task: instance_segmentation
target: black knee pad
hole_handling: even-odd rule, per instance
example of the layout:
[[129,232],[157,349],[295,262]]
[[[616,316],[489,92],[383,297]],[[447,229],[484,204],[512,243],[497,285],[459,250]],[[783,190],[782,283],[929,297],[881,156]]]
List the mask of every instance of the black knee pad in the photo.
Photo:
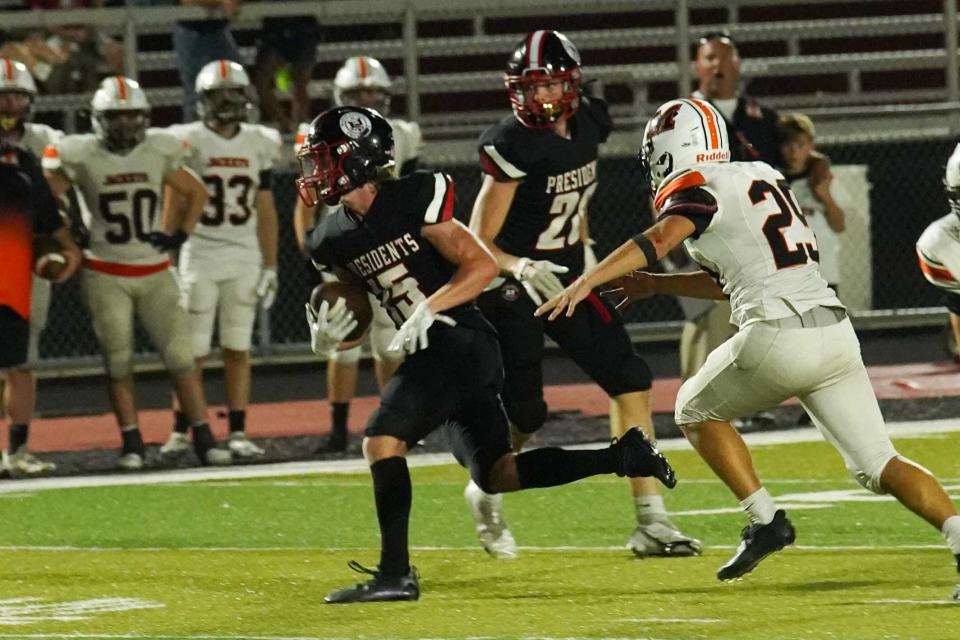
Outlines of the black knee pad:
[[526,434],[532,434],[541,428],[545,422],[547,415],[547,406],[542,397],[535,398],[519,399],[515,401],[511,401],[505,398],[504,403],[508,417],[517,430]]

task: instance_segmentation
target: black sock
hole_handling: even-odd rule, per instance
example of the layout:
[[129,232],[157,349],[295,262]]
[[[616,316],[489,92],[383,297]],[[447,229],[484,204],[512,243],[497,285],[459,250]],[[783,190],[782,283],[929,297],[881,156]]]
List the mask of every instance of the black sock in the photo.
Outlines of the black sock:
[[238,432],[243,432],[245,429],[245,420],[246,414],[245,410],[230,410],[228,414],[228,419],[229,429],[231,433]]
[[545,447],[524,452],[516,455],[516,465],[521,488],[553,487],[596,475],[615,472],[617,463],[615,455],[609,447],[595,450],[567,450],[556,447]]
[[28,437],[29,424],[11,424],[9,428],[9,438],[8,450],[12,453],[16,453],[16,451],[26,444]]
[[401,457],[390,457],[374,463],[371,467],[377,513],[381,534],[381,553],[379,569],[384,575],[397,576],[405,575],[409,570],[408,527],[412,498],[411,482],[406,460]]
[[139,427],[121,431],[122,445],[122,454],[135,453],[144,456],[144,445]]
[[193,444],[196,455],[204,462],[205,455],[208,450],[215,447],[216,443],[208,422],[202,422],[191,426]]
[[175,411],[174,414],[175,419],[174,430],[178,433],[187,434],[189,429],[190,423],[185,413],[181,411]]
[[338,439],[344,442],[347,438],[348,427],[347,426],[349,410],[349,402],[330,402],[331,412],[331,439]]

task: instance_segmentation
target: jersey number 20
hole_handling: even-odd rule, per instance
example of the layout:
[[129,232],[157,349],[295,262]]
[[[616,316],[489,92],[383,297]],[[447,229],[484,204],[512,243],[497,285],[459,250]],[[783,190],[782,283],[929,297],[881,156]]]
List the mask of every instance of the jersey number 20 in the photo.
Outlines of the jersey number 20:
[[580,224],[586,215],[589,202],[596,188],[597,183],[593,183],[581,194],[578,190],[556,195],[549,211],[550,223],[537,239],[536,250],[551,251],[564,249],[580,241]]
[[[810,260],[819,261],[816,239],[804,216],[796,202],[787,182],[783,180],[778,180],[776,186],[766,181],[756,180],[751,183],[748,193],[751,203],[757,205],[771,197],[780,211],[769,214],[763,226],[762,230],[771,248],[775,264],[778,270],[805,264]],[[800,227],[790,235],[795,244],[791,249],[785,232],[794,226],[795,219],[801,223]]]

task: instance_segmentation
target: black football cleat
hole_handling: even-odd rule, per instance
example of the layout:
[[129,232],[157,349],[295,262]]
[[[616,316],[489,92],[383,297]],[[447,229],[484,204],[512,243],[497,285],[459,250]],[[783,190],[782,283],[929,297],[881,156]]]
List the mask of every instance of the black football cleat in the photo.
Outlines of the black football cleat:
[[325,603],[336,604],[397,601],[417,601],[420,595],[418,576],[415,568],[411,567],[405,575],[399,576],[388,576],[376,571],[364,567],[355,561],[350,560],[348,566],[359,573],[369,574],[373,578],[366,582],[332,592],[324,598]]
[[[956,587],[954,592],[952,596],[953,600],[960,602],[960,583]],[[956,554],[957,568],[958,574],[960,574],[960,554]]]
[[617,468],[615,472],[619,477],[654,477],[661,481],[667,488],[673,488],[677,483],[674,470],[666,459],[638,428],[632,426],[623,436],[613,441],[609,448],[617,454]]
[[320,444],[314,452],[315,455],[333,454],[346,452],[348,444],[347,440],[347,436],[335,433],[331,433],[329,437]]
[[776,511],[773,520],[765,525],[753,524],[743,529],[741,542],[732,558],[717,571],[718,580],[726,581],[738,578],[754,570],[759,563],[769,555],[795,542],[795,529],[781,509]]

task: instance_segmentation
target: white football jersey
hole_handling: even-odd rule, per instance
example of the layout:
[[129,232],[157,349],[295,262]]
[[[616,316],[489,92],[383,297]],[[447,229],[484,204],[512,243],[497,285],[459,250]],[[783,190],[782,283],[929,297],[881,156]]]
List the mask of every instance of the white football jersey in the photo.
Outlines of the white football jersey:
[[78,189],[86,206],[83,211],[84,222],[90,233],[90,246],[86,252],[88,257],[115,263],[150,265],[167,260],[167,254],[159,251],[149,244],[147,233],[160,229],[164,177],[183,166],[185,148],[178,138],[161,129],[148,129],[144,141],[124,155],[109,152],[92,134],[68,135],[44,151],[43,163],[44,169],[61,171]]
[[[395,149],[394,153],[395,175],[399,175],[400,169],[408,162],[418,158],[424,145],[421,129],[417,123],[398,119],[387,119],[393,130]],[[309,123],[301,123],[298,128],[294,146],[294,155],[298,154],[301,146],[304,142],[309,131]]]
[[934,285],[946,290],[960,292],[960,216],[951,212],[930,224],[921,235],[916,246],[921,269],[926,279]]
[[260,188],[262,172],[272,170],[278,158],[281,144],[280,134],[275,130],[261,125],[241,123],[238,133],[233,138],[223,138],[201,122],[172,126],[168,130],[183,140],[188,148],[185,164],[203,180],[207,187],[210,199],[200,220],[181,251],[181,269],[206,270],[237,263],[260,265],[261,257],[257,227],[256,195]]
[[742,328],[754,322],[799,315],[817,306],[844,307],[820,275],[816,238],[804,219],[783,175],[763,162],[738,162],[733,163],[705,163],[669,176],[661,185],[656,196],[657,208],[661,209],[670,195],[692,187],[705,188],[716,200],[719,207],[702,233],[685,241],[685,245],[692,257],[706,270],[713,273],[730,299],[732,309],[731,322]]
[[840,279],[839,266],[839,258],[840,242],[838,234],[830,228],[825,215],[825,205],[815,195],[805,176],[788,182],[798,203],[817,239],[821,274],[828,283],[838,284]]
[[43,124],[30,122],[24,123],[24,133],[19,144],[24,147],[38,159],[42,158],[43,152],[46,147],[54,144],[60,140],[63,136],[63,132]]

